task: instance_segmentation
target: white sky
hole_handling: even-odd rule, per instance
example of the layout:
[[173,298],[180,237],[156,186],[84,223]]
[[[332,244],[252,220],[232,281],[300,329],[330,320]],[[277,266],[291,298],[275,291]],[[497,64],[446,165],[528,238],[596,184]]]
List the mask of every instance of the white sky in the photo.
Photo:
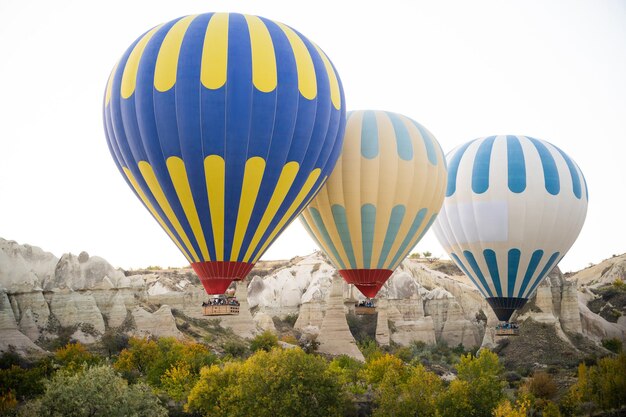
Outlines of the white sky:
[[[111,68],[132,41],[149,28],[179,16],[214,11],[227,11],[254,14],[286,23],[319,45],[334,63],[343,81],[348,110],[379,109],[400,112],[422,123],[437,137],[445,152],[470,139],[495,134],[522,134],[544,139],[562,148],[578,163],[586,176],[590,197],[587,219],[579,238],[560,265],[564,271],[576,270],[626,250],[626,1],[617,0],[371,1],[134,1],[128,0],[86,1],[0,0],[0,237],[38,246],[57,255],[85,250],[123,268],[185,265],[184,257],[131,192],[114,165],[106,145],[101,116],[102,96]],[[284,259],[312,252],[317,248],[298,222],[293,222],[262,259]],[[432,230],[415,249],[445,256]]]

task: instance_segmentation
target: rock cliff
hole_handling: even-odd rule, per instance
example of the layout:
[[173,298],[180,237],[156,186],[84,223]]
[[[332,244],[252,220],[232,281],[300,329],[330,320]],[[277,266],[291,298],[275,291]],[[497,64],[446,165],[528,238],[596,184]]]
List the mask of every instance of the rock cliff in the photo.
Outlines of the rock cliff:
[[[0,352],[12,347],[24,352],[40,351],[63,330],[72,332],[72,338],[88,343],[96,342],[107,329],[116,329],[132,335],[147,335],[185,337],[177,325],[176,315],[204,320],[200,306],[206,295],[193,271],[185,268],[153,271],[123,271],[114,268],[104,259],[82,252],[78,255],[65,254],[59,258],[38,248],[0,239]],[[363,298],[360,292],[340,279],[324,255],[317,252],[287,261],[259,262],[247,280],[231,286],[241,303],[240,315],[220,317],[222,327],[231,327],[236,334],[248,338],[265,329],[276,331],[273,320],[298,315],[293,328],[309,337],[317,337],[322,352],[348,355],[362,359],[345,317],[354,313],[354,305]],[[466,347],[496,345],[493,329],[497,319],[478,292],[465,277],[451,275],[435,270],[432,262],[407,259],[397,270],[378,294],[374,335],[378,343],[406,345],[414,341],[429,343],[444,342],[451,346],[462,344]],[[626,320],[622,317],[614,323],[591,311],[586,304],[596,296],[588,287],[602,285],[623,277],[626,254],[566,278],[556,269],[538,289],[536,295],[520,313],[517,320],[531,319],[553,326],[564,339],[578,333],[596,342],[614,337],[626,340]]]

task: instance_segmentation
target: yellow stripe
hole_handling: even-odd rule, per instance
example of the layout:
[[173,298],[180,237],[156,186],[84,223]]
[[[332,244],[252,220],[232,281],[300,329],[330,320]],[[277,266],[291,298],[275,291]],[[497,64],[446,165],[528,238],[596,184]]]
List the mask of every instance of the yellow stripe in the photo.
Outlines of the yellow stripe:
[[251,44],[252,66],[253,85],[262,92],[269,92],[274,90],[277,85],[277,75],[275,51],[271,37],[267,28],[261,19],[256,16],[244,15],[248,24]]
[[127,167],[122,167],[123,171],[131,183],[134,189],[139,196],[145,206],[150,212],[169,236],[189,262],[192,263],[191,259],[178,240],[157,212],[148,199],[139,185],[131,172]]
[[249,247],[243,259],[246,263],[250,259],[252,254],[258,245],[261,238],[266,231],[270,223],[274,218],[290,189],[299,170],[299,163],[292,161],[284,165],[280,176],[271,198],[262,218],[252,239]]
[[204,261],[210,261],[209,253],[194,201],[190,187],[184,161],[178,157],[173,156],[167,159],[166,164],[176,192],[185,214],[200,248]]
[[309,175],[304,185],[289,208],[274,229],[255,257],[253,263],[255,263],[265,251],[268,245],[272,242],[275,237],[282,229],[301,204],[306,196],[307,196],[315,184],[321,173],[321,169],[316,167]]
[[335,108],[339,110],[341,107],[341,96],[339,86],[338,78],[336,73],[330,61],[322,50],[316,45],[314,45],[319,54],[322,59],[328,75],[330,87],[331,96],[331,100]]
[[111,72],[108,80],[105,92],[105,107],[110,101],[110,100],[112,92],[112,88],[113,80],[117,70],[119,63],[119,61],[117,62]]
[[201,67],[201,82],[204,87],[211,89],[217,89],[221,87],[226,83],[227,73],[228,49],[228,37],[229,13],[215,13],[211,18],[207,27],[204,42]]
[[225,178],[225,161],[220,155],[209,155],[204,161],[205,174],[211,219],[213,231],[215,249],[216,253],[216,261],[224,261],[224,222]]
[[145,181],[154,197],[164,213],[176,231],[183,241],[184,245],[191,254],[194,261],[199,263],[199,258],[181,225],[174,213],[169,203],[166,198],[150,164],[145,161],[139,161],[138,167]]
[[184,17],[178,21],[170,28],[161,45],[157,58],[155,66],[154,84],[157,91],[164,92],[170,89],[175,85],[180,51],[184,36],[189,26],[196,16],[193,15]]
[[156,31],[160,29],[162,25],[159,25],[145,34],[135,46],[129,56],[124,68],[121,85],[121,96],[126,99],[132,95],[135,89],[139,63],[145,48],[147,44]]
[[313,61],[306,46],[300,37],[289,27],[281,23],[277,23],[287,37],[291,45],[295,57],[298,76],[298,87],[301,95],[310,100],[316,97],[317,93],[317,81]]
[[252,157],[246,163],[241,191],[240,201],[230,261],[237,261],[239,254],[253,209],[256,201],[263,176],[266,164],[264,159],[260,157]]

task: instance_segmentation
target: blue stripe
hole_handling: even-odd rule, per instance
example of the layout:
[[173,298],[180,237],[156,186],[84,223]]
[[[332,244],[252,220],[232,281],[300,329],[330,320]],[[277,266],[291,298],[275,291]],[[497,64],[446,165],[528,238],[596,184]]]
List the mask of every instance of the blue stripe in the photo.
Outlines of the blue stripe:
[[318,210],[316,208],[310,207],[309,210],[314,223],[317,229],[320,233],[326,245],[320,245],[320,247],[325,247],[329,248],[331,253],[332,253],[339,263],[340,269],[346,269],[346,267],[336,248],[331,239],[327,229]]
[[496,136],[492,136],[485,139],[480,145],[475,156],[472,174],[472,189],[474,193],[480,194],[486,192],[489,187],[490,162],[493,145]]
[[546,191],[552,195],[557,195],[560,190],[559,174],[553,157],[545,145],[539,140],[529,137],[528,139],[533,143],[541,159],[544,175],[544,180]]
[[364,268],[368,270],[371,266],[372,251],[376,218],[376,207],[371,204],[366,204],[361,207],[361,226],[362,236],[363,254]]
[[508,170],[508,188],[515,193],[520,193],[524,191],[526,187],[526,171],[524,153],[519,139],[515,136],[508,135],[507,138],[507,148]]
[[154,85],[155,65],[163,40],[175,22],[169,22],[161,27],[152,37],[145,48],[140,61],[137,74],[135,92],[128,100],[122,99],[121,107],[123,112],[124,128],[130,146],[142,148],[161,188],[177,219],[184,231],[200,260],[205,260],[200,249],[174,187],[166,165],[166,159],[174,155],[182,159],[181,145],[175,111],[176,106],[174,89],[162,93],[155,90]]
[[438,161],[437,162],[437,157],[435,149],[435,145],[433,143],[433,139],[431,136],[430,132],[425,129],[422,125],[413,120],[411,120],[416,127],[419,131],[422,137],[423,142],[426,148],[428,159],[430,163],[436,166]]
[[588,193],[588,189],[585,176],[584,176],[581,171],[581,174],[583,181],[585,189],[586,200],[588,201],[589,200]]
[[552,253],[552,255],[538,276],[538,277],[528,292],[526,298],[529,298],[534,292],[536,288],[543,280],[552,270],[554,268],[560,254],[559,252]]
[[371,159],[375,158],[379,153],[379,140],[377,123],[375,113],[369,110],[363,113],[361,136],[361,153],[364,158]]
[[391,121],[394,129],[397,148],[397,152],[401,160],[411,160],[413,157],[413,149],[411,140],[410,135],[404,123],[397,114],[389,112],[385,112]]
[[488,285],[486,280],[476,261],[472,252],[466,250],[462,252],[476,275],[484,287],[490,297],[494,297],[489,286]]
[[402,259],[399,259],[402,253],[409,249],[408,247],[411,242],[419,229],[425,217],[427,212],[427,208],[423,208],[418,211],[408,232],[398,250],[398,251],[393,258],[390,264],[391,268],[389,269],[396,269],[393,266],[398,264]]
[[383,269],[391,247],[395,241],[401,224],[404,218],[406,211],[406,207],[403,205],[398,205],[393,207],[389,220],[389,222],[384,240],[383,247],[380,255],[379,260],[377,267],[379,269]]
[[450,254],[454,261],[457,265],[473,283],[475,286],[481,293],[485,298],[488,297],[488,296],[482,288],[477,282],[473,275],[469,272],[461,261],[455,253]]
[[514,297],[514,289],[516,281],[518,271],[519,267],[519,263],[521,255],[521,251],[515,248],[508,251],[508,278],[507,283],[508,287],[507,296],[510,297]]
[[494,251],[490,249],[483,250],[483,255],[485,260],[493,283],[495,287],[496,291],[498,297],[503,297],[502,293],[499,273],[496,255]]
[[336,204],[331,207],[333,218],[341,240],[343,248],[346,253],[351,268],[357,268],[357,264],[355,260],[354,252],[351,239],[350,232],[347,221],[346,211],[344,207]]
[[562,156],[567,164],[569,169],[572,181],[573,191],[577,199],[579,199],[582,197],[581,182],[575,165],[569,156],[562,151],[562,150],[557,147],[555,147]]
[[[200,121],[202,117],[201,106],[201,91],[198,87],[198,82],[200,78],[201,58],[205,32],[209,20],[212,15],[206,14],[197,17],[192,21],[186,33],[181,46],[180,55],[188,58],[178,63],[175,88],[167,92],[175,95],[175,105],[170,110],[176,119],[178,133],[180,144],[180,151],[185,164],[188,180],[193,199],[204,236],[213,236],[213,232],[210,215],[201,215],[205,213],[210,213],[204,167],[204,157],[201,140],[180,140],[182,138],[200,138],[202,133]],[[216,260],[215,241],[209,238],[205,240],[211,260]]]
[[446,193],[446,197],[452,196],[456,190],[456,184],[459,165],[461,161],[463,155],[466,150],[474,141],[468,142],[460,146],[457,151],[450,160],[448,164],[448,179]]
[[537,250],[533,252],[530,260],[519,291],[516,296],[522,297],[536,269],[544,254],[543,250]]

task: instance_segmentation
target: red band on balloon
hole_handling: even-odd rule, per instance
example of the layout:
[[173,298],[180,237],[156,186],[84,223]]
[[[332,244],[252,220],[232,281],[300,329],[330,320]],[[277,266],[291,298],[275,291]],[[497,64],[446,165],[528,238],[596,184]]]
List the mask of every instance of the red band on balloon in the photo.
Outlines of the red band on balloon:
[[223,261],[212,261],[208,262],[198,262],[190,264],[198,276],[205,289],[208,294],[223,294],[234,280],[241,280],[246,277],[253,267],[254,263]]
[[338,271],[345,281],[356,286],[367,298],[374,298],[380,289],[391,275],[394,271],[387,269],[347,269]]

